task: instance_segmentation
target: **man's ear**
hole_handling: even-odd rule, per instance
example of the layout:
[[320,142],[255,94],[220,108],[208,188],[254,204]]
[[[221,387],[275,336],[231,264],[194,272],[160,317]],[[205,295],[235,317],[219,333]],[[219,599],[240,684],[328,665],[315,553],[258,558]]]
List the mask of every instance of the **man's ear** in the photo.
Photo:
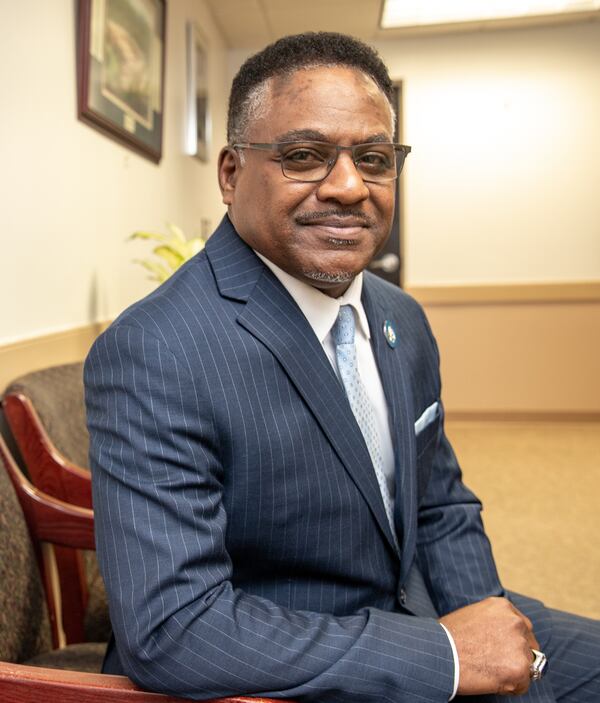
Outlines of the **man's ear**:
[[239,171],[241,167],[239,156],[235,149],[229,146],[223,148],[219,154],[218,163],[218,174],[219,184],[222,195],[222,202],[227,205],[232,205],[233,198]]

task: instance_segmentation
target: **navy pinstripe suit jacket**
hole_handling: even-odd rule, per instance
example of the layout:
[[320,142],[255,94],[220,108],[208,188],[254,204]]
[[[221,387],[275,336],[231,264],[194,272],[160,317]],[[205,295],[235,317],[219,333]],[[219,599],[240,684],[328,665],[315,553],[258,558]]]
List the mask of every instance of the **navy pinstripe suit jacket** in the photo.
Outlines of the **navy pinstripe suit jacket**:
[[[443,431],[437,349],[420,307],[399,289],[365,273],[363,301],[371,329],[373,346],[388,404],[396,462],[396,522],[402,557],[395,552],[375,474],[364,442],[342,388],[316,336],[289,294],[242,240],[226,217],[203,251],[148,297],[128,309],[96,342],[86,362],[85,373],[99,558],[109,597],[116,647],[108,659],[108,671],[125,673],[146,688],[200,699],[247,692],[324,701],[447,701],[453,686],[453,660],[448,640],[435,616],[502,590],[480,519],[480,504],[461,482],[460,471]],[[400,341],[392,350],[382,332],[385,319],[393,323]],[[415,423],[429,407],[430,422],[416,435]]]

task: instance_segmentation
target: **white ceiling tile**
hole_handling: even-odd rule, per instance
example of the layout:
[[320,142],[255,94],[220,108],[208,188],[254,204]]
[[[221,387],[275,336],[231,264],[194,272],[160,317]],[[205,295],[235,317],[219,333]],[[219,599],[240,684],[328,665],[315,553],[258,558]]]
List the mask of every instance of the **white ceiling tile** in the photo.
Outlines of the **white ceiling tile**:
[[300,3],[296,0],[262,0],[269,25],[276,36],[305,31],[334,31],[346,33],[365,38],[371,38],[377,30],[381,0],[304,0]]
[[220,30],[227,45],[231,48],[261,47],[273,40],[266,21],[263,7],[260,0],[205,0]]

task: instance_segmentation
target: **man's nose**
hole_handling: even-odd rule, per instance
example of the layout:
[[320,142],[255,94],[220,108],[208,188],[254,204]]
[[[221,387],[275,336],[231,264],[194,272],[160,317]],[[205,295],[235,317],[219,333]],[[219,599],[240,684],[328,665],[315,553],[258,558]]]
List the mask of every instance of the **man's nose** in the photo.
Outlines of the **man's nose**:
[[328,176],[318,184],[316,195],[320,201],[335,200],[343,204],[350,204],[362,201],[369,197],[369,190],[356,167],[349,152],[341,151],[338,156],[337,160]]

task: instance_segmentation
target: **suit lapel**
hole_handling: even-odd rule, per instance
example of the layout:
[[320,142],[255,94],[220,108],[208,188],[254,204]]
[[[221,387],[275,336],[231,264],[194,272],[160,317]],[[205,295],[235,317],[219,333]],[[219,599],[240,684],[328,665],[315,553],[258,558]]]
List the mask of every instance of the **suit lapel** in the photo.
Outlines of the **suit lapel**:
[[[390,426],[395,458],[395,520],[398,537],[401,544],[401,581],[405,578],[414,557],[416,542],[416,443],[412,419],[414,415],[413,401],[405,354],[403,350],[402,322],[387,305],[384,297],[378,295],[369,280],[369,274],[365,274],[362,300],[369,322],[373,350],[381,379],[388,406]],[[391,322],[399,338],[397,346],[393,348],[388,345],[383,331],[385,320]]]
[[310,325],[292,298],[273,274],[241,239],[226,216],[207,244],[206,251],[222,295],[245,302],[238,316],[238,322],[266,346],[277,359],[308,406],[354,482],[368,504],[378,524],[393,549],[393,541],[379,488],[368,451],[342,387],[320,343]]

